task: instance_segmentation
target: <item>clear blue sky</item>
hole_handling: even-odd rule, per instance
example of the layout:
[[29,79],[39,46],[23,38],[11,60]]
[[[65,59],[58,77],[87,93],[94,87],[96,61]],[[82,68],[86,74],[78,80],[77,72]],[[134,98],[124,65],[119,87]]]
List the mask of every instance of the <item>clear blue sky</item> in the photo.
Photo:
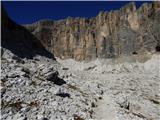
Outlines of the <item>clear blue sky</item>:
[[[89,2],[85,1],[75,2],[77,1],[67,2],[61,1],[57,2],[53,1],[29,1],[3,1],[2,3],[9,15],[13,20],[19,24],[26,24],[35,22],[42,19],[50,19],[57,20],[67,18],[68,16],[75,17],[86,17],[88,18],[97,16],[97,14],[101,11],[108,11],[118,9],[128,3],[127,1],[118,1],[113,2],[109,1],[95,1]],[[138,7],[145,1],[141,2],[136,1],[137,8]]]

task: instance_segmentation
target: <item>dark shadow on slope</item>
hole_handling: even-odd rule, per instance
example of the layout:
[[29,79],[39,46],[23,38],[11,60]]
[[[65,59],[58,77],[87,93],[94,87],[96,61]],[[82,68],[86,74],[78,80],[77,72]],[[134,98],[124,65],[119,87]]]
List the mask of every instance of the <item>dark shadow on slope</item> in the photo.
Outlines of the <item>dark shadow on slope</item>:
[[2,47],[3,47],[10,50],[15,54],[21,58],[30,58],[30,59],[34,57],[34,56],[38,54],[38,55],[45,56],[49,58],[55,59],[54,56],[54,55],[47,51],[38,39],[26,29],[23,27],[19,25],[18,25],[9,18],[2,5],[1,10],[1,27],[2,33],[1,31],[2,39],[1,37],[2,43]]
[[70,94],[68,93],[58,93],[55,95],[65,98],[66,97],[70,98]]
[[156,52],[160,52],[160,45],[157,45],[155,49],[156,49]]
[[56,81],[54,81],[54,84],[61,86],[61,85],[66,84],[66,83],[67,82],[62,79],[58,77]]

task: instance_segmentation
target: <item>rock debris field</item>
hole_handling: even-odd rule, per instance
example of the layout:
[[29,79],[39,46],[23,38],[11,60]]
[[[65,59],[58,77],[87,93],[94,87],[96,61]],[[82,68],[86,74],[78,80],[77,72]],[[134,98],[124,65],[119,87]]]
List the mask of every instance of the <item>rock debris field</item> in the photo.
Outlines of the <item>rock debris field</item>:
[[57,58],[57,61],[41,56],[36,56],[32,59],[22,59],[15,55],[10,51],[3,48],[3,52],[1,60],[1,119],[4,120],[159,120],[160,118],[160,55],[158,54],[148,55],[144,56],[144,60],[138,61],[130,61],[133,59],[128,57],[120,59],[97,59],[90,62],[77,62],[72,59],[62,60]]

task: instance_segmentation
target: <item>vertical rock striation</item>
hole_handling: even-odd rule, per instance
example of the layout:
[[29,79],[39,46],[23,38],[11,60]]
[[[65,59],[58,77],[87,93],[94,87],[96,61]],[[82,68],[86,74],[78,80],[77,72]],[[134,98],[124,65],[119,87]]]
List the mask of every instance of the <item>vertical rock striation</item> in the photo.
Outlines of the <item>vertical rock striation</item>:
[[160,2],[154,2],[150,4],[145,3],[141,7],[137,9],[135,4],[136,3],[132,2],[118,10],[107,12],[100,12],[97,17],[88,19],[86,18],[73,18],[69,17],[66,19],[57,21],[47,20],[40,21],[29,25],[23,25],[35,35],[50,52],[54,53],[54,55],[63,59],[69,58],[73,58],[77,60],[83,60],[99,58],[107,58],[118,57],[122,55],[140,54],[143,53],[154,52],[158,49],[155,48],[160,46],[160,31],[159,33],[160,27]]

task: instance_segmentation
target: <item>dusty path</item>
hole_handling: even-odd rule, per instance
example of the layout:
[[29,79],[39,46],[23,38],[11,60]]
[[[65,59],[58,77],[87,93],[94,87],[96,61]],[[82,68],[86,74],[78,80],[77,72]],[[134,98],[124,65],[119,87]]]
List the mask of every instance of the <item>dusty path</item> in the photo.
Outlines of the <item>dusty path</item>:
[[[99,61],[95,61],[91,63],[79,63],[72,60],[60,61],[61,64],[70,69],[70,73],[77,79],[75,80],[84,81],[90,84],[91,83],[95,83],[100,85],[99,89],[103,90],[102,99],[97,101],[94,109],[93,120],[148,120],[150,119],[155,120],[159,120],[160,100],[159,90],[160,86],[160,75],[159,71],[160,67],[159,55],[155,55],[151,59],[144,63],[127,63],[108,65],[110,64],[103,64]],[[93,92],[96,86],[90,88]]]
[[103,96],[103,100],[99,101],[97,105],[99,106],[95,109],[95,116],[97,120],[116,120],[116,113],[114,108],[113,105],[114,104],[111,98],[109,97],[111,96],[105,95]]

